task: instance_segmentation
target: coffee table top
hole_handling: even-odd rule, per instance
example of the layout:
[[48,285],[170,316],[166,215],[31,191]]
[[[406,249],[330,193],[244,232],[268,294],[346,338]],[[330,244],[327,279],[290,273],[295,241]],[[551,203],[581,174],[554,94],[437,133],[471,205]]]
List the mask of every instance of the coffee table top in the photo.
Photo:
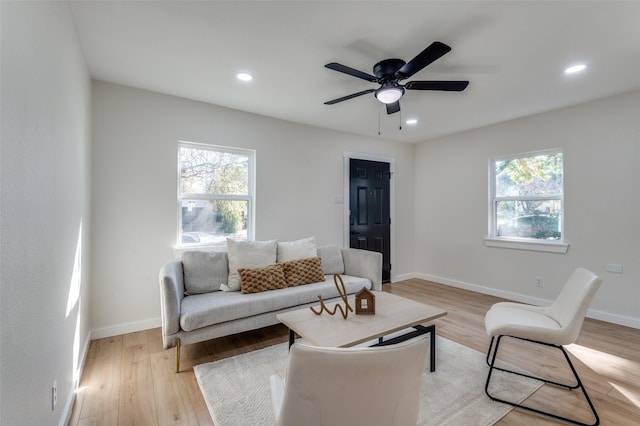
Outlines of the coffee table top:
[[[276,318],[311,344],[316,346],[333,347],[349,347],[381,337],[412,326],[431,321],[446,315],[446,311],[438,308],[393,294],[385,292],[374,292],[376,297],[375,315],[356,315],[351,311],[346,321],[342,316],[339,310],[334,316],[325,312],[321,315],[314,314],[308,307],[293,311],[277,314]],[[342,301],[325,304],[329,309],[333,310],[333,306],[337,303],[344,305]],[[355,309],[355,298],[349,297],[349,304]]]

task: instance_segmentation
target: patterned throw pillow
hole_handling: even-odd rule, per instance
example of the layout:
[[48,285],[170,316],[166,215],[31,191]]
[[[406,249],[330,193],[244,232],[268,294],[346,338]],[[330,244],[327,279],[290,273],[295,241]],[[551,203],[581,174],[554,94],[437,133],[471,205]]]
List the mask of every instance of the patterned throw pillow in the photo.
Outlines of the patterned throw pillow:
[[325,279],[322,268],[321,258],[316,256],[316,257],[294,260],[282,263],[283,266],[285,279],[288,286],[295,286],[324,281]]
[[287,287],[282,264],[275,264],[258,268],[242,268],[238,269],[241,283],[241,291],[243,294],[254,293],[270,290],[279,289]]

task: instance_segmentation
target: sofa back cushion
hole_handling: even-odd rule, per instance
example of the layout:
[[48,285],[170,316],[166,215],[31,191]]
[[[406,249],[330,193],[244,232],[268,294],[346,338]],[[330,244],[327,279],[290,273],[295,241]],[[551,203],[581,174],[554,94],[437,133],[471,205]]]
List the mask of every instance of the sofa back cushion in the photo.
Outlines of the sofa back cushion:
[[270,265],[276,263],[277,245],[277,240],[261,241],[236,241],[231,239],[227,239],[227,243],[229,264],[229,276],[227,282],[228,291],[241,291],[241,280],[238,271],[241,268],[257,268]]
[[184,276],[185,294],[189,295],[206,293],[220,290],[220,285],[226,283],[228,278],[228,266],[227,253],[223,252],[186,251],[182,255],[183,270]]
[[317,251],[317,255],[321,258],[322,267],[324,275],[344,274],[344,263],[341,250],[338,246],[326,246],[324,247],[318,247]]
[[316,241],[315,236],[289,242],[277,242],[277,263],[283,263],[289,261],[317,256]]

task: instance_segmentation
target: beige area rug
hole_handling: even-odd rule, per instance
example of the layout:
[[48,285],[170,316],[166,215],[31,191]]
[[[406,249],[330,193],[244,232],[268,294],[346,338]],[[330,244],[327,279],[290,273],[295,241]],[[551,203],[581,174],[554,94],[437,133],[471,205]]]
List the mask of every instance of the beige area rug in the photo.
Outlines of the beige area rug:
[[[284,343],[230,358],[194,367],[196,377],[213,420],[216,426],[261,426],[274,424],[270,387],[270,375],[277,374],[284,378],[288,351],[287,344]],[[430,373],[428,359],[423,376],[419,425],[484,425],[492,425],[506,415],[512,408],[508,405],[492,401],[483,393],[488,369],[484,354],[438,336],[436,372]],[[540,382],[514,375],[494,373],[491,390],[494,395],[517,401],[522,401],[540,387]]]

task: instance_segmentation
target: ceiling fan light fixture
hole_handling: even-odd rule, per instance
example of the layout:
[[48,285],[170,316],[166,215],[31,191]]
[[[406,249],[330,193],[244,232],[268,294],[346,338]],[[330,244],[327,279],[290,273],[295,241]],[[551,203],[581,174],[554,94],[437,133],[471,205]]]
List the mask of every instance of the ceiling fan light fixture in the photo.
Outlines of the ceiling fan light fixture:
[[573,74],[581,72],[585,70],[587,66],[585,65],[587,64],[577,64],[567,68],[564,70],[565,74]]
[[381,102],[385,104],[390,104],[394,103],[400,99],[404,93],[404,88],[394,84],[387,83],[382,87],[375,92],[375,97]]
[[253,75],[252,75],[248,73],[240,72],[242,73],[237,73],[236,76],[237,79],[243,81],[248,82],[253,80]]

